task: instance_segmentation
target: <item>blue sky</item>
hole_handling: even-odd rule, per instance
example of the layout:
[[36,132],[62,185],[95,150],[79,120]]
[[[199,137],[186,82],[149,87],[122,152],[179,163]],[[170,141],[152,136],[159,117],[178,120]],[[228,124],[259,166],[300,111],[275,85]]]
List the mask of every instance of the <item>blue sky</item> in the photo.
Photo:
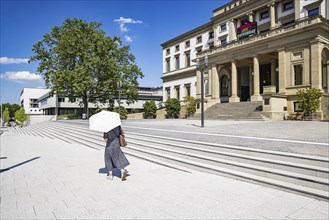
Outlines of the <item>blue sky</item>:
[[26,62],[33,53],[31,49],[33,44],[42,39],[45,33],[50,33],[52,27],[61,26],[66,18],[78,18],[88,22],[95,21],[103,23],[101,27],[108,36],[119,36],[125,45],[130,45],[131,51],[136,57],[136,62],[143,72],[144,78],[139,80],[140,86],[162,86],[162,49],[160,44],[210,21],[213,10],[229,2],[229,0],[210,0],[206,1],[188,0],[167,1],[149,0],[140,1],[136,0],[121,1],[73,0],[60,1],[52,0],[1,0],[1,6],[1,45],[0,49],[1,61],[0,65],[1,95],[1,103],[19,103],[19,98],[22,88],[28,88],[45,87],[43,79],[37,73],[38,63],[34,62],[30,64]]

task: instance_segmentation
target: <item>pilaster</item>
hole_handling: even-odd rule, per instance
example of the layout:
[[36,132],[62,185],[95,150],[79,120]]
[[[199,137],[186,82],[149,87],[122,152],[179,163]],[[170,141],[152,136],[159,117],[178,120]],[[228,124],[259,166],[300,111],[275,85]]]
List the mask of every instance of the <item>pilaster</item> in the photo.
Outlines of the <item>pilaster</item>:
[[276,18],[275,13],[276,15],[275,10],[275,6],[276,6],[275,2],[271,2],[268,6],[270,9],[270,28],[274,28],[276,25],[276,21],[275,16]]
[[276,64],[276,60],[271,60],[271,85],[278,87],[277,86],[277,79]]
[[278,54],[279,62],[278,60],[279,72],[278,80],[279,82],[279,94],[286,95],[286,75],[288,68],[287,69],[286,58],[286,53],[285,48],[281,48],[278,50]]
[[230,99],[229,97],[229,102],[240,102],[240,98],[237,95],[237,73],[236,60],[233,60],[231,63],[231,85],[232,93]]
[[316,40],[311,42],[311,87],[313,88],[322,89],[322,71],[321,54],[323,46],[319,41]]
[[300,0],[294,0],[294,4],[295,14],[295,20],[301,19],[300,18]]

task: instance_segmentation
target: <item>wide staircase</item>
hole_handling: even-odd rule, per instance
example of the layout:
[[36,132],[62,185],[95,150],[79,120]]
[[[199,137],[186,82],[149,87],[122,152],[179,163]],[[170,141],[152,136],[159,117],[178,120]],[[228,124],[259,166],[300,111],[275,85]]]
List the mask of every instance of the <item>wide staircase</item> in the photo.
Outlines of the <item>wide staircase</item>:
[[[218,103],[212,106],[205,111],[204,115],[205,119],[229,120],[251,120],[262,121],[267,120],[269,119],[262,115],[262,103],[261,101],[259,102],[249,102],[227,103]],[[200,114],[196,114],[194,118],[200,118]]]
[[[329,200],[329,161],[328,157],[313,156],[284,152],[264,150],[258,149],[197,141],[145,134],[137,132],[125,132],[128,146],[122,149],[128,155],[187,172],[201,171],[218,175],[222,175],[273,187],[322,199]],[[21,128],[10,128],[9,132],[53,139],[59,139],[69,143],[78,143],[96,150],[104,150],[105,143],[102,139],[102,133],[94,131],[88,129],[87,124],[75,124],[56,121],[58,122],[45,122]]]

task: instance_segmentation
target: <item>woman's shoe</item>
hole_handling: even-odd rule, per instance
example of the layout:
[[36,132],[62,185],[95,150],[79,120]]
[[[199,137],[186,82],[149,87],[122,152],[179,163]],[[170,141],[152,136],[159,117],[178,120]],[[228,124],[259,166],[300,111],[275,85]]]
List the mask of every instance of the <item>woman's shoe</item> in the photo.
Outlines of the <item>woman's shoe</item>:
[[109,174],[108,174],[106,178],[110,180],[113,180],[113,175]]
[[122,181],[125,181],[126,180],[127,172],[125,171],[122,172],[122,178],[121,176]]

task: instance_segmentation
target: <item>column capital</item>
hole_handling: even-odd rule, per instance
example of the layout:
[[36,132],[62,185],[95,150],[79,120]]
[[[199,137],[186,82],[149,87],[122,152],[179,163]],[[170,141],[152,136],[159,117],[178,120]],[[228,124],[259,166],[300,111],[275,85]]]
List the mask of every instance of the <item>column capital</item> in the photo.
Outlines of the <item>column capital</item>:
[[274,7],[276,4],[276,2],[274,1],[272,2],[271,2],[266,6],[270,7]]
[[254,58],[258,58],[259,56],[259,54],[253,54],[252,57]]
[[284,47],[280,48],[277,49],[278,52],[285,51],[286,48]]
[[252,11],[249,12],[247,12],[246,15],[249,16],[256,14]]

